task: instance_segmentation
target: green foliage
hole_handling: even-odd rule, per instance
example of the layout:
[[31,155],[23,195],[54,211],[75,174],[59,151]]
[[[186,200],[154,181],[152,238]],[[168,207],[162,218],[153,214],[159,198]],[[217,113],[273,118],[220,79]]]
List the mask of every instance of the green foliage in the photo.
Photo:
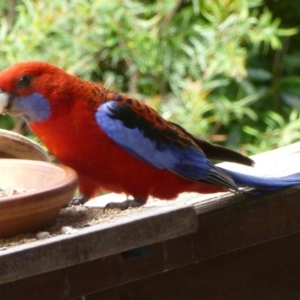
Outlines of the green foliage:
[[[180,124],[187,129],[211,140],[221,141],[231,147],[243,149],[250,154],[291,143],[300,139],[298,115],[297,111],[300,107],[300,78],[297,74],[300,67],[299,50],[294,49],[289,54],[289,45],[294,43],[297,31],[294,24],[281,24],[280,19],[289,20],[286,13],[292,6],[295,19],[300,16],[300,9],[290,1],[283,10],[273,12],[259,0],[159,0],[155,1],[117,0],[78,0],[74,1],[12,0],[0,4],[0,69],[18,61],[27,60],[42,60],[54,63],[68,71],[84,78],[103,82],[108,87],[130,94],[146,101],[162,113],[164,117]],[[0,118],[0,126],[8,128],[12,126],[7,119]],[[271,0],[269,6],[273,9],[274,5]]]

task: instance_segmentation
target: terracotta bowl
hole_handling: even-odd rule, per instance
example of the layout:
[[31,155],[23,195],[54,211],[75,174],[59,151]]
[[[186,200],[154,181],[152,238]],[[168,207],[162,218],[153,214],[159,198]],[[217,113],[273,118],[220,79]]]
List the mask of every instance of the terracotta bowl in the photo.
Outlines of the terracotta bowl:
[[45,162],[29,160],[9,159],[0,159],[0,188],[16,189],[26,191],[15,195],[10,196],[0,197],[0,238],[9,237],[19,234],[41,229],[47,224],[56,218],[61,208],[69,202],[74,195],[77,185],[77,176],[75,171],[67,167]]

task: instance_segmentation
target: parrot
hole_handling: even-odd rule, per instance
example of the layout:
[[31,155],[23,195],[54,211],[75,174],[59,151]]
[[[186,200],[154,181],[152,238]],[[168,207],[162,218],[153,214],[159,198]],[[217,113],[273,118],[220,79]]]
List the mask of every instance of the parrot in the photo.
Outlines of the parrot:
[[144,205],[150,197],[167,200],[173,200],[182,192],[212,193],[227,191],[240,194],[240,188],[247,187],[270,191],[300,184],[300,177],[294,176],[268,178],[240,173],[217,166],[212,161],[228,161],[250,166],[254,165],[253,160],[231,149],[211,143],[190,133],[179,125],[165,119],[151,107],[133,97],[112,91],[100,84],[82,79],[66,72],[55,65],[40,61],[27,61],[16,63],[0,72],[0,113],[23,117],[30,129],[60,162],[74,169],[78,173],[80,198],[74,199],[73,204],[84,203],[102,191],[108,191],[125,194],[128,198],[122,203],[111,202],[107,207],[124,209]]

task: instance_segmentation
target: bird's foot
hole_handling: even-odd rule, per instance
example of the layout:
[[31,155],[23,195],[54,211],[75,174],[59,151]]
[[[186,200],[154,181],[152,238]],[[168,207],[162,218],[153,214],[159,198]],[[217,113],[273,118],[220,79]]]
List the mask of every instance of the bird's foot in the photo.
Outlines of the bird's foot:
[[69,202],[68,206],[74,206],[81,205],[88,201],[88,197],[85,195],[83,194],[77,197],[75,197]]
[[107,204],[104,208],[104,212],[109,209],[116,209],[125,210],[131,207],[132,208],[140,207],[144,204],[139,201],[135,199],[127,199],[126,201],[120,202],[111,202]]

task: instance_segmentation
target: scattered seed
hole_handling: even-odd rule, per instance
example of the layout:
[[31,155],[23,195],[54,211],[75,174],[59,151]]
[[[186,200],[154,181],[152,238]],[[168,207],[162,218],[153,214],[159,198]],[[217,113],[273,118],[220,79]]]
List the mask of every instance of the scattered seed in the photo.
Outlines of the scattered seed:
[[78,229],[75,229],[69,226],[64,226],[61,228],[61,232],[62,234],[66,234],[66,235],[74,233],[78,231]]
[[24,191],[26,190],[18,189],[14,189],[6,187],[0,187],[0,197],[5,197],[12,196],[22,193],[26,192]]
[[47,231],[40,231],[42,232],[38,232],[36,235],[36,239],[39,240],[46,239],[50,237],[51,236],[49,232]]
[[[136,208],[122,211],[118,210],[107,210],[103,214],[103,208],[98,207],[78,206],[62,208],[55,222],[47,226],[41,231],[37,233],[31,233],[23,234],[10,238],[0,239],[0,250],[3,248],[7,248],[22,244],[29,243],[38,240],[45,239],[63,234],[69,234],[73,233],[81,228],[92,226],[103,223],[114,223],[116,218],[120,216],[127,216],[137,211],[137,209],[140,210],[140,208]],[[68,227],[72,229],[70,233],[63,227]]]

